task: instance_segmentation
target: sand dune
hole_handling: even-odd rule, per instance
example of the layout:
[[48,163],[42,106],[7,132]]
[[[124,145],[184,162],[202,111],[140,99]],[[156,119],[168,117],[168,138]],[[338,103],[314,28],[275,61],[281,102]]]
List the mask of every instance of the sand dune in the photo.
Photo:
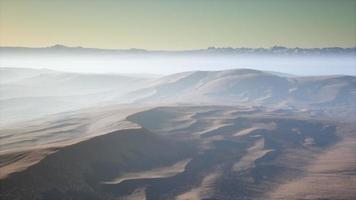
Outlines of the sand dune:
[[130,194],[126,196],[121,197],[120,200],[146,200],[145,189],[146,188],[139,188],[135,190]]
[[317,109],[326,114],[333,117],[338,116],[345,120],[355,116],[355,76],[327,76],[305,77],[288,77],[269,72],[247,69],[242,69],[215,71],[193,71],[169,75],[160,78],[144,77],[138,77],[123,75],[93,74],[67,73],[48,70],[41,70],[14,68],[1,68],[0,102],[2,106],[1,111],[3,118],[0,122],[0,126],[22,121],[31,120],[35,118],[32,113],[36,113],[37,117],[101,105],[114,105],[118,103],[139,103],[160,105],[175,104],[218,105],[250,105],[282,108]]
[[102,184],[118,184],[126,180],[143,179],[159,178],[170,177],[175,175],[184,171],[185,167],[189,162],[192,159],[184,159],[174,164],[169,166],[161,167],[145,171],[130,173],[128,173],[115,179],[111,181],[102,182]]
[[[283,199],[325,197],[349,197],[355,194],[345,192],[352,189],[355,162],[354,157],[356,144],[352,138],[354,127],[347,136],[335,130],[337,123],[312,119],[307,113],[293,110],[279,110],[257,107],[213,106],[171,106],[148,109],[144,107],[137,110],[108,107],[82,111],[83,115],[75,114],[60,123],[49,119],[41,126],[22,125],[21,129],[28,127],[26,134],[33,135],[39,138],[49,133],[79,129],[78,124],[89,124],[84,127],[87,132],[78,132],[86,140],[56,149],[45,149],[57,152],[52,152],[39,162],[17,173],[4,178],[1,182],[5,193],[0,195],[5,199],[31,199],[29,195],[42,196],[49,198],[61,194],[64,198],[89,197],[96,199],[164,200],[241,199]],[[12,157],[0,157],[5,170],[14,171],[13,164],[22,166],[20,161],[34,163],[30,154],[13,151]],[[322,185],[328,180],[335,181],[330,184],[333,188]],[[32,157],[42,156],[41,152],[33,152]],[[106,131],[121,129],[130,128],[105,134]],[[5,141],[10,141],[9,137],[4,133]],[[57,146],[59,142],[49,137]],[[134,113],[125,119],[125,114]],[[337,136],[344,139],[339,143]],[[64,144],[73,139],[68,137]],[[13,185],[21,185],[12,190]],[[326,190],[334,192],[329,195]],[[133,129],[128,127],[143,127]],[[12,141],[17,141],[15,136]]]
[[[161,166],[167,166],[180,160],[182,161],[174,165],[174,170],[170,167],[166,167],[164,175],[172,175],[184,170],[184,167],[189,160],[186,160],[194,149],[189,143],[176,141],[166,138],[158,136],[144,129],[141,128],[137,129],[119,130],[108,134],[97,136],[92,138],[63,148],[49,155],[36,164],[22,171],[12,175],[1,181],[1,199],[14,199],[14,197],[21,199],[36,199],[44,197],[44,199],[53,199],[59,195],[55,191],[53,194],[53,188],[62,189],[64,195],[69,195],[71,199],[77,199],[75,195],[71,191],[78,191],[80,195],[89,195],[96,199],[100,199],[100,189],[104,184],[99,184],[104,181],[112,179],[120,174],[131,174],[137,172],[146,172]],[[159,172],[154,170],[156,177]]]
[[[205,104],[228,105],[260,105],[272,107],[286,107],[290,106],[300,108],[321,108],[330,110],[346,106],[347,104],[350,109],[354,107],[355,92],[354,94],[356,78],[351,76],[290,77],[279,76],[273,73],[247,69],[239,69],[235,70],[211,71],[197,71],[174,74],[159,79],[153,84],[133,92],[132,95],[137,96],[135,102],[164,104],[171,103],[192,103]],[[354,109],[353,112],[348,112],[348,114],[354,114]]]
[[355,171],[356,161],[356,138],[352,137],[346,138],[335,146],[318,156],[316,160],[306,167],[306,175],[300,179],[281,185],[268,196],[268,198],[277,200],[292,199],[290,200],[299,199],[338,199],[353,200],[356,196],[356,175]]
[[[136,124],[124,119],[128,116],[133,113],[147,109],[143,107],[134,107],[127,106],[123,107],[119,106],[109,106],[107,107],[87,109],[74,112],[53,115],[47,118],[40,119],[18,124],[15,128],[4,128],[0,130],[0,135],[2,138],[0,141],[1,146],[0,153],[0,166],[1,174],[0,178],[4,178],[11,173],[23,170],[39,161],[57,149],[83,141],[99,135],[106,134],[115,131],[140,127]],[[11,160],[16,158],[16,162],[5,162],[5,160]]]
[[205,176],[198,187],[196,187],[185,193],[181,194],[176,197],[176,200],[200,200],[208,198],[212,196],[213,194],[214,189],[216,180],[221,176],[221,172],[217,171],[214,171]]
[[275,129],[276,125],[276,124],[272,122],[270,123],[256,123],[252,125],[252,127],[244,129],[232,135],[238,137],[247,135],[252,132],[256,130],[262,129],[271,130]]
[[123,99],[119,97],[130,91],[138,89],[142,86],[146,86],[152,79],[151,77],[129,75],[109,74],[96,74],[76,73],[62,72],[50,70],[13,68],[0,68],[0,99],[2,119],[0,122],[0,126],[4,126],[13,123],[31,120],[51,114],[70,111],[102,105],[114,105],[118,103],[127,103],[133,99],[127,98]]
[[24,170],[30,166],[34,165],[47,156],[55,152],[57,148],[49,148],[45,149],[41,149],[29,151],[12,153],[1,155],[0,156],[0,179],[4,179],[5,178],[9,175],[15,172],[19,172]]
[[272,150],[265,150],[264,147],[264,139],[258,139],[252,146],[248,148],[246,153],[238,162],[233,165],[232,170],[236,172],[240,172],[252,167],[253,167],[255,161],[260,158],[267,154],[269,152],[274,151]]
[[[86,139],[95,136],[111,132],[115,130],[134,128],[140,127],[135,124],[124,119],[129,115],[149,108],[149,107],[112,106],[111,106],[106,107],[87,109],[53,115],[43,118],[9,126],[0,129],[0,135],[2,138],[0,142],[1,144],[0,154],[8,153],[27,150],[61,146]],[[29,142],[26,142],[28,138]]]

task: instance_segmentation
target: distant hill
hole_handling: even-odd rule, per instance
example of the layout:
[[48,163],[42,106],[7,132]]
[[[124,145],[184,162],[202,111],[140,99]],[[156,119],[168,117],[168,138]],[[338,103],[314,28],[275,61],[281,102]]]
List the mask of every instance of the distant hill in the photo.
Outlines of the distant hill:
[[[142,88],[144,84],[151,80],[151,77],[113,74],[90,74],[62,72],[44,69],[7,68],[0,68],[0,111],[2,118],[0,125],[17,121],[27,120],[41,117],[44,115],[68,111],[98,105],[114,99],[119,100],[120,96],[138,88]],[[115,103],[124,102],[120,100],[121,101],[111,103]]]
[[135,77],[127,75],[91,74],[70,73],[47,70],[37,70],[14,68],[0,68],[0,97],[1,113],[3,117],[2,123],[18,120],[26,120],[34,117],[33,112],[38,118],[42,115],[61,112],[100,105],[123,104],[149,104],[153,105],[170,104],[182,104],[246,105],[266,106],[276,108],[292,108],[310,110],[332,111],[334,115],[356,116],[356,77],[343,75],[327,76],[316,76],[304,77],[285,74],[247,69],[226,70],[218,71],[193,71],[174,74],[156,78]]
[[210,47],[206,49],[186,50],[176,51],[154,50],[136,49],[137,48],[125,49],[104,49],[94,48],[74,47],[70,47],[58,44],[53,46],[47,47],[34,48],[26,47],[0,47],[0,53],[5,55],[8,54],[41,54],[45,53],[52,54],[145,54],[143,55],[156,54],[181,55],[188,54],[210,54],[242,55],[323,55],[327,54],[328,55],[332,54],[341,55],[356,55],[356,47],[344,48],[338,47],[316,48],[301,48],[297,47],[293,48],[289,48],[281,46],[276,46],[269,48],[238,48],[226,47],[224,48]]
[[275,73],[246,69],[238,69],[236,70],[212,71],[198,71],[175,74],[158,79],[154,84],[146,88],[140,89],[129,93],[128,98],[136,99],[136,103],[164,104],[169,103],[199,104],[228,105],[251,105],[264,106],[278,108],[294,108],[307,110],[312,109],[327,111],[333,111],[335,115],[345,114],[345,116],[356,116],[356,77],[352,76],[323,76],[305,77],[278,75]]
[[175,74],[158,79],[151,87],[141,89],[131,93],[142,97],[137,100],[139,102],[153,102],[157,101],[161,103],[168,102],[203,102],[219,104],[244,103],[256,104],[275,105],[282,103],[293,105],[319,105],[326,104],[331,105],[352,103],[355,98],[356,84],[356,77],[350,76],[328,76],[302,77],[278,75],[274,73],[247,69],[238,69],[236,70],[210,71],[198,71]]

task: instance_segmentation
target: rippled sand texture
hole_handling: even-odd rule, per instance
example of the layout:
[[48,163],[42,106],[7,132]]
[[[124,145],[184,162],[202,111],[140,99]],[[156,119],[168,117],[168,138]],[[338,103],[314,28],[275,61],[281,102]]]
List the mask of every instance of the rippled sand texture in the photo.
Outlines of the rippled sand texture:
[[306,175],[297,180],[282,185],[270,194],[268,198],[278,200],[291,199],[346,199],[351,200],[355,198],[356,194],[356,175],[355,171],[356,161],[356,137],[351,137],[345,139],[330,149],[318,156],[316,160],[306,167]]

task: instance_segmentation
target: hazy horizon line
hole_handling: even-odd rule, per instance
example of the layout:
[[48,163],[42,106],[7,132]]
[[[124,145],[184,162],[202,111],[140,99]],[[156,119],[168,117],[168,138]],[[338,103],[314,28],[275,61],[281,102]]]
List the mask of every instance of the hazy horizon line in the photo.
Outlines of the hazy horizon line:
[[107,48],[95,47],[79,46],[81,45],[76,46],[72,46],[60,44],[52,44],[54,45],[46,46],[4,46],[0,45],[0,48],[22,48],[35,49],[56,48],[70,48],[87,49],[108,50],[134,50],[155,51],[165,51],[169,52],[186,51],[193,51],[211,49],[271,49],[276,48],[297,49],[327,49],[334,48],[347,49],[351,49],[356,48],[356,44],[349,46],[345,47],[339,46],[335,46],[313,47],[304,47],[296,46],[292,47],[281,45],[275,45],[267,47],[249,47],[243,46],[239,47],[225,46],[221,47],[215,46],[209,46],[204,48],[186,49],[179,49],[175,50],[171,49],[149,49],[132,47],[130,48]]
[[171,75],[183,73],[196,72],[220,72],[224,71],[245,70],[257,71],[261,72],[270,73],[277,75],[283,75],[299,77],[320,77],[337,76],[341,76],[356,77],[356,75],[350,74],[341,73],[325,74],[319,75],[315,74],[303,75],[287,72],[285,72],[277,70],[259,69],[251,67],[237,67],[218,69],[206,69],[186,70],[165,74],[154,73],[138,72],[137,73],[133,72],[127,72],[129,73],[121,72],[86,72],[74,71],[59,69],[54,69],[43,67],[38,68],[34,67],[6,67],[0,66],[0,69],[6,69],[29,70],[42,70],[56,72],[61,73],[80,74],[103,75],[117,75],[128,76],[132,75],[135,76],[139,75],[156,76],[156,78],[158,78]]

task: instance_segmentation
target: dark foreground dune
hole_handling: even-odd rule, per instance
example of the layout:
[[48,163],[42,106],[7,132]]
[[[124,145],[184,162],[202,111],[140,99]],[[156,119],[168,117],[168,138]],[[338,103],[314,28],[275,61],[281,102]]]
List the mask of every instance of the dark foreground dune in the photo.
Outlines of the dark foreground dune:
[[111,195],[106,193],[102,193],[101,182],[108,181],[122,174],[143,170],[148,170],[154,168],[173,164],[180,160],[185,159],[192,154],[193,146],[180,142],[172,141],[153,134],[144,129],[132,129],[114,132],[106,135],[95,137],[89,140],[65,147],[50,155],[36,164],[21,172],[15,173],[1,181],[1,199],[112,199]]
[[50,154],[61,148],[86,140],[96,136],[105,134],[119,130],[141,128],[137,125],[124,119],[129,115],[149,108],[146,107],[117,106],[104,106],[85,109],[69,112],[56,114],[21,123],[17,123],[0,128],[0,139],[1,143],[0,154],[0,179],[6,178],[10,174],[19,171],[21,171],[38,162]]
[[314,120],[297,112],[279,110],[275,111],[251,107],[213,106],[179,106],[175,107],[161,107],[133,114],[127,119],[144,127],[117,131],[61,148],[30,167],[1,180],[1,199],[45,200],[62,199],[98,199],[107,200],[116,199],[143,200],[187,200],[218,199],[224,200],[247,199],[346,199],[351,200],[356,198],[355,166],[356,140],[354,135],[355,127],[345,124]]

